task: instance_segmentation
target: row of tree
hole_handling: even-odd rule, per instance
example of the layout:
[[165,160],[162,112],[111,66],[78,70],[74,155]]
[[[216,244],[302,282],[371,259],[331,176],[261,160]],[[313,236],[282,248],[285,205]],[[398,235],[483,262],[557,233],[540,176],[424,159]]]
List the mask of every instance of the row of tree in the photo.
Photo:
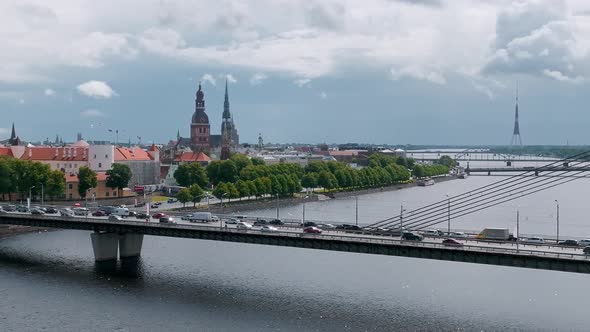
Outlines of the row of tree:
[[51,169],[49,165],[36,162],[26,161],[13,158],[0,158],[0,194],[9,194],[9,200],[11,200],[10,194],[17,193],[23,196],[28,196],[29,192],[33,195],[40,194],[42,188],[46,196],[53,198],[61,197],[65,190],[65,181],[64,174],[60,171]]
[[[34,196],[41,194],[42,188],[44,195],[52,199],[62,198],[65,192],[66,184],[64,173],[59,170],[51,170],[49,165],[42,163],[22,160],[14,158],[0,158],[0,194],[8,194],[11,201],[11,193],[17,193],[27,197],[29,193]],[[113,167],[106,172],[107,176],[106,185],[111,188],[116,188],[120,191],[127,186],[132,174],[130,169],[127,165],[121,164],[113,164]],[[84,166],[79,168],[78,179],[78,193],[84,199],[88,190],[97,186],[97,173]]]

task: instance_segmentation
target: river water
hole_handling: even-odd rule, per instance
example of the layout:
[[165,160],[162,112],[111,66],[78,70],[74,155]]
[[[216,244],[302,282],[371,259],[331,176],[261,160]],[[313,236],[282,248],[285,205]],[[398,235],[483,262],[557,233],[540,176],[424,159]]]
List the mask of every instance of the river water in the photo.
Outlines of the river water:
[[[22,235],[0,239],[0,331],[364,331],[587,331],[590,324],[587,307],[590,292],[588,275],[416,259],[172,238],[146,237],[141,259],[112,266],[94,264],[88,231],[57,231]],[[453,228],[478,229],[488,226],[509,227],[514,226],[516,206],[521,210],[521,232],[552,235],[555,230],[555,199],[559,199],[561,210],[561,233],[569,236],[590,237],[588,225],[588,180],[580,180],[514,202],[453,221]],[[401,201],[408,210],[499,179],[495,177],[473,176],[465,180],[454,180],[430,186],[359,196],[359,219],[363,224],[398,214]],[[306,218],[336,220],[355,223],[355,199],[349,198],[306,203]],[[302,214],[302,205],[280,208],[281,217],[299,218]],[[252,215],[275,215],[276,209],[247,212]]]

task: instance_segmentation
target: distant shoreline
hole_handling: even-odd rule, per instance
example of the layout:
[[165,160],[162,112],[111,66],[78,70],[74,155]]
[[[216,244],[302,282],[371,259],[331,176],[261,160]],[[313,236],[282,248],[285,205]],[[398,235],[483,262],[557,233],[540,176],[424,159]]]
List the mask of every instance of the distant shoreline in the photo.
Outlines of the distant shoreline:
[[23,234],[38,232],[45,232],[49,230],[50,229],[45,228],[33,227],[26,226],[10,225],[0,225],[0,239],[16,235]]

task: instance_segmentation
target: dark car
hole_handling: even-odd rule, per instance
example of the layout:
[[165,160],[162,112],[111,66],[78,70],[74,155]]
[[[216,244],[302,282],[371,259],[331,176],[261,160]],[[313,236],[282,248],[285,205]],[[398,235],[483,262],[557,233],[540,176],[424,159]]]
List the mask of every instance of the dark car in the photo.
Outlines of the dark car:
[[322,230],[319,228],[312,226],[308,226],[310,227],[305,227],[303,230],[304,233],[315,233],[319,234],[322,233]]
[[134,217],[138,214],[137,213],[136,211],[129,211],[128,217]]
[[268,224],[267,220],[263,219],[259,219],[255,221],[253,225],[256,226],[261,226],[266,225]]
[[566,239],[568,240],[560,241],[559,240],[558,245],[563,246],[571,246],[575,247],[579,246],[578,241],[571,239]]
[[274,219],[270,221],[269,224],[272,225],[284,225],[284,221],[283,223],[280,219]]
[[58,213],[58,210],[54,207],[48,207],[45,212],[49,214],[54,214]]
[[37,208],[33,208],[30,210],[31,214],[36,215],[43,215],[46,213],[42,210]]
[[96,216],[100,217],[103,216],[107,216],[107,213],[105,211],[101,210],[98,210],[94,212],[93,211],[92,216]]
[[10,212],[16,211],[16,209],[17,209],[15,205],[7,205],[3,207],[4,212],[5,211]]
[[30,211],[28,207],[23,205],[20,205],[16,207],[16,211],[25,213]]
[[303,227],[317,227],[317,224],[315,222],[307,221],[309,222],[305,222],[303,225]]
[[347,225],[347,228],[344,229],[347,231],[362,231],[362,228],[356,225]]
[[149,218],[149,215],[145,213],[140,212],[135,215],[136,220],[137,219],[145,219]]
[[463,246],[463,243],[460,242],[456,240],[451,238],[448,238],[442,241],[443,246],[444,245],[449,246]]
[[142,207],[146,205],[146,204],[145,202],[141,202],[134,205],[136,207]]
[[583,253],[587,255],[590,255],[590,246],[588,246],[583,249]]
[[421,235],[411,232],[403,232],[402,235],[402,240],[417,241],[422,241],[423,237]]
[[167,201],[167,203],[171,204],[174,203],[178,202],[178,199],[174,198],[169,198]]
[[160,206],[159,205],[154,203],[155,204],[151,204],[150,207],[150,208],[155,209],[156,209]]

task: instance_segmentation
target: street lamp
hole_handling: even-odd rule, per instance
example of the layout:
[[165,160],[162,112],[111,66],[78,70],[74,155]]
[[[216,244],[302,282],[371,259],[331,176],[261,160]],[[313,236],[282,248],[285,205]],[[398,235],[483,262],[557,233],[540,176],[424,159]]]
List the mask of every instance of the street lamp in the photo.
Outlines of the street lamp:
[[403,212],[406,211],[403,207],[403,201],[400,205],[400,235],[403,240]]
[[446,195],[447,199],[447,212],[448,230],[448,236],[450,236],[451,232],[450,230],[451,228],[450,208],[450,198],[448,194]]
[[31,186],[29,189],[28,207],[30,209],[31,204],[32,200],[32,189],[36,187],[35,186]]
[[519,243],[520,239],[519,234],[520,229],[519,228],[519,208],[517,208],[517,212],[516,223],[517,223],[516,230],[516,245],[517,253],[519,250]]
[[223,197],[227,195],[227,193],[223,193],[220,198],[221,204],[221,213],[223,216],[224,212],[223,199]]
[[357,227],[358,225],[358,196],[355,196],[355,223]]
[[555,200],[556,204],[556,243],[559,243],[559,221],[560,217],[559,212],[559,204],[558,200]]
[[305,198],[306,199],[309,197],[306,195],[303,202],[303,208],[302,223],[302,227],[305,223],[305,214],[306,202]]
[[45,204],[44,203],[44,187],[43,183],[38,182],[40,183],[37,184],[41,185],[41,205]]
[[280,219],[279,216],[279,195],[277,192],[276,197],[276,219]]

